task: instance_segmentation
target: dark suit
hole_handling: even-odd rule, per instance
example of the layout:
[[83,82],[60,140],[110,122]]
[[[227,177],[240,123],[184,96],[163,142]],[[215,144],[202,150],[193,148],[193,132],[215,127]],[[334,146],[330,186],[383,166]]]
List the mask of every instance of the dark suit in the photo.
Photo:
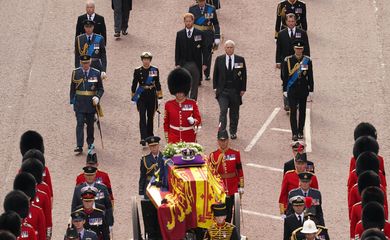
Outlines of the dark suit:
[[218,101],[220,108],[220,115],[219,120],[221,125],[220,130],[226,129],[227,123],[227,117],[226,117],[228,109],[230,108],[229,112],[230,124],[230,134],[236,134],[237,130],[238,123],[239,117],[239,107],[242,103],[242,98],[239,92],[246,91],[247,75],[245,60],[244,58],[238,55],[234,55],[234,63],[232,59],[232,68],[233,69],[229,70],[226,65],[226,54],[217,57],[215,61],[214,67],[213,80],[213,87],[216,91],[216,98]]
[[[105,42],[104,38],[100,35],[96,34],[93,34],[90,42],[88,42],[88,38],[86,34],[83,34],[76,37],[75,46],[75,68],[80,67],[80,55],[89,55],[91,58],[92,62],[91,67],[98,69],[100,71],[106,72],[107,64],[106,51],[105,46]],[[89,51],[91,45],[93,45],[93,51]]]
[[[284,163],[284,168],[283,173],[284,175],[287,171],[294,170],[295,170],[295,164],[294,159],[292,159]],[[314,164],[312,161],[307,161],[307,165],[306,170],[307,171],[314,173],[315,173],[315,169]],[[306,153],[303,154],[306,156]]]
[[[94,29],[94,33],[102,35],[104,38],[104,42],[105,46],[107,42],[106,30],[106,26],[104,17],[100,15],[95,13],[95,15],[93,19],[91,19],[95,22]],[[84,26],[83,22],[88,19],[87,13],[79,16],[77,21],[76,28],[76,32],[75,37],[85,33]]]
[[[322,200],[321,193],[320,191],[316,189],[310,188],[307,193],[307,197],[311,197],[313,200],[313,204],[311,208],[310,208],[313,213],[314,211],[316,215],[316,219],[319,221],[317,223],[321,225],[325,225],[323,216],[322,205]],[[288,199],[289,199],[295,196],[304,196],[303,190],[301,188],[297,188],[292,190],[291,190],[288,195]],[[293,209],[290,203],[288,206],[287,212],[289,213],[293,213]]]
[[295,213],[286,217],[284,221],[284,235],[283,240],[290,240],[292,234],[294,230],[295,230],[298,228],[303,226],[303,222],[299,222],[298,218],[297,217],[295,214]]
[[114,28],[115,32],[118,32],[127,30],[130,13],[132,9],[132,0],[112,0],[111,2],[111,6],[114,11]]
[[[286,57],[283,66],[283,91],[287,93],[288,100],[290,108],[290,122],[292,133],[293,135],[302,134],[304,129],[306,113],[306,109],[307,95],[314,90],[313,71],[312,62],[310,58],[306,56],[303,56],[303,59],[298,59],[295,55],[291,55],[293,56]],[[289,89],[288,86],[290,80],[296,71],[300,71],[296,80]],[[299,122],[297,122],[297,106],[299,106]],[[303,64],[304,59],[308,59],[307,64]]]
[[288,1],[290,0],[286,0],[280,2],[277,7],[277,15],[275,29],[275,38],[278,38],[278,34],[282,30],[286,28],[286,15],[290,13],[294,13],[296,17],[296,26],[307,31],[306,7],[305,3],[298,0],[294,1],[293,5]]
[[220,39],[220,29],[217,15],[215,7],[211,5],[206,4],[202,12],[198,4],[196,4],[189,8],[188,12],[193,14],[195,19],[194,20],[194,27],[202,31],[204,34],[205,41],[204,42],[206,49],[208,53],[208,58],[204,59],[204,63],[207,67],[204,73],[206,77],[209,77],[210,73],[211,64],[212,50],[215,39]]
[[199,76],[196,80],[194,76],[193,81],[191,85],[191,89],[190,98],[197,100],[197,91],[200,79],[202,75],[202,66],[206,61],[209,55],[206,49],[205,38],[203,32],[194,28],[193,29],[192,33],[190,38],[188,38],[186,28],[177,32],[175,48],[175,66],[179,65],[184,68],[187,64],[195,63],[199,74]]
[[87,144],[93,144],[94,140],[94,114],[96,113],[96,109],[93,105],[93,101],[92,98],[96,95],[99,99],[103,96],[104,90],[100,71],[93,68],[90,68],[86,76],[84,75],[84,71],[82,68],[78,68],[72,71],[72,77],[70,87],[70,104],[72,104],[76,115],[77,123],[76,129],[77,145],[79,147],[83,147],[84,141],[84,123],[88,124],[87,125]]

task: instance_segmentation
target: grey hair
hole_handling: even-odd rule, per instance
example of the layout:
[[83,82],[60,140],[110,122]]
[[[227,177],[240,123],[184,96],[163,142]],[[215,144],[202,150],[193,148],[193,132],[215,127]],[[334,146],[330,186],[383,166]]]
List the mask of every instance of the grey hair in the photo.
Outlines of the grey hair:
[[93,0],[87,0],[86,2],[86,6],[93,5],[95,8],[95,1]]
[[225,46],[229,44],[233,46],[234,48],[235,46],[235,42],[232,40],[228,40],[225,42]]

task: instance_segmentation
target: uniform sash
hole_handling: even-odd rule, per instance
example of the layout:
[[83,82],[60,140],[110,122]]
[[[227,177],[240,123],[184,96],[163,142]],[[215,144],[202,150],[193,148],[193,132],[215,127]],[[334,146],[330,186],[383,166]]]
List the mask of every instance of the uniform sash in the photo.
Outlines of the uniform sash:
[[95,44],[99,44],[101,39],[103,38],[99,35],[94,34],[96,35],[95,36],[91,45],[89,45],[87,53],[87,55],[92,56],[94,50],[94,46]]
[[291,86],[295,83],[299,76],[302,71],[301,66],[302,65],[307,65],[309,61],[309,58],[308,57],[304,57],[301,63],[300,63],[298,68],[297,69],[288,80],[287,87],[287,92],[288,92]]
[[[203,14],[202,16],[198,18],[195,22],[196,25],[203,25],[206,20],[206,19]],[[206,12],[209,14],[211,14],[213,9],[212,7],[208,7]],[[207,7],[207,6],[208,5],[204,6]]]
[[[134,95],[131,100],[132,101],[136,103],[137,103],[139,99],[141,94],[144,90],[145,89],[141,86],[139,86],[136,91]],[[154,76],[151,76],[149,75],[145,82],[145,85],[148,85],[152,83],[153,79]],[[149,71],[156,71],[157,69],[153,67],[150,67]]]

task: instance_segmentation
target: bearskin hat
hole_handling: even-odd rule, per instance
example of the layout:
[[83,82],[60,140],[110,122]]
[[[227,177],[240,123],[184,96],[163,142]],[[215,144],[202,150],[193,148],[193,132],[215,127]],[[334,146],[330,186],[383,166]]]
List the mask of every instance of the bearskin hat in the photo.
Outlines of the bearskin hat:
[[7,230],[11,232],[14,236],[19,236],[21,232],[21,219],[19,215],[16,212],[12,211],[8,211],[0,215],[0,229],[3,230]]
[[173,70],[172,70],[168,76],[168,87],[171,94],[174,95],[177,93],[183,93],[188,96],[189,90],[190,92],[192,78],[189,72],[184,68],[180,67]]
[[41,151],[44,155],[44,145],[43,138],[39,133],[35,131],[29,130],[22,134],[20,141],[20,149],[22,156],[29,150],[32,149],[37,149]]
[[34,176],[36,183],[39,184],[41,183],[43,178],[43,174],[44,168],[41,162],[37,159],[33,158],[30,158],[23,161],[21,168],[21,172],[25,172],[29,173]]
[[356,127],[354,131],[354,139],[356,142],[357,138],[358,138],[362,136],[370,136],[374,138],[375,139],[377,139],[377,132],[375,128],[371,123],[365,122],[360,122]]
[[361,153],[356,160],[356,173],[358,176],[363,172],[369,170],[371,170],[375,172],[375,173],[379,173],[379,162],[378,158],[376,154],[372,152],[367,151],[362,153]]
[[14,190],[19,190],[23,192],[29,197],[32,199],[35,198],[36,192],[36,181],[34,177],[34,176],[29,173],[25,172],[22,172],[17,175],[16,176],[14,182]]
[[370,186],[380,187],[380,179],[378,174],[371,170],[369,170],[362,173],[358,176],[358,190],[361,195],[362,193],[362,191],[366,188]]
[[384,194],[382,190],[378,187],[371,186],[366,188],[362,191],[362,198],[361,203],[363,208],[367,203],[374,201],[380,203],[382,206],[384,203]]
[[28,216],[29,212],[29,203],[28,196],[23,192],[19,190],[14,190],[10,192],[6,195],[6,196],[3,203],[4,211],[13,211],[17,213],[21,218],[25,218]]
[[10,232],[6,230],[0,230],[0,239],[3,240],[16,240],[16,236],[15,236]]
[[363,240],[387,240],[387,238],[384,232],[378,229],[374,228],[370,228],[370,229],[365,230],[362,235],[360,239]]
[[378,154],[379,150],[379,146],[377,141],[372,137],[368,136],[361,136],[355,141],[353,149],[353,155],[355,159],[363,152],[368,151],[375,152],[373,153]]
[[29,150],[23,155],[22,162],[27,159],[29,158],[33,158],[38,159],[42,164],[44,168],[45,166],[45,158],[43,154],[40,150],[36,149],[31,149]]
[[366,204],[362,211],[362,224],[364,229],[375,228],[383,229],[385,224],[385,216],[384,209],[382,205],[376,202],[371,202]]

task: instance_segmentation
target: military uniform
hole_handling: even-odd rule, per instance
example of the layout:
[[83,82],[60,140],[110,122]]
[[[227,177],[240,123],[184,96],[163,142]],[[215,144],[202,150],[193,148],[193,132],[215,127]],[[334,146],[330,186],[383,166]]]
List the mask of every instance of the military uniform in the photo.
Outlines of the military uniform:
[[[153,66],[146,68],[144,66],[140,66],[134,70],[132,85],[131,87],[132,91],[132,101],[136,102],[140,118],[139,123],[140,132],[141,140],[141,144],[144,145],[144,140],[148,137],[153,135],[153,125],[154,115],[158,108],[158,100],[163,98],[159,76],[159,71],[157,67]],[[152,54],[146,52],[141,55],[141,59],[146,58],[152,59]]]
[[[216,219],[212,226],[208,229],[207,230],[203,239],[206,240],[237,240],[241,239],[236,227],[232,224],[223,220],[223,222],[219,222],[218,223]],[[225,204],[221,203],[216,203],[211,206],[213,213],[214,218],[222,216],[227,216],[227,207]]]
[[296,26],[303,29],[303,30],[307,31],[306,7],[306,5],[304,2],[297,0],[283,0],[278,4],[277,9],[277,13],[275,29],[275,38],[279,37],[278,36],[279,31],[284,29],[287,27],[286,24],[286,15],[289,13],[294,13],[296,16]]
[[[161,235],[156,207],[152,203],[146,193],[146,189],[153,176],[154,177],[158,178],[157,174],[161,171],[164,161],[163,156],[160,151],[159,154],[155,156],[151,153],[142,157],[140,163],[139,193],[143,198],[141,201],[141,205],[142,213],[144,221],[144,225],[145,231],[149,239],[161,239]],[[158,145],[160,140],[160,138],[156,136],[151,136],[145,139],[149,146]]]
[[[93,103],[93,98],[96,97],[100,100],[103,95],[104,91],[101,75],[100,71],[91,67],[85,71],[82,67],[75,69],[72,73],[72,77],[70,87],[70,104],[72,104],[76,115],[77,122],[76,131],[77,143],[77,147],[82,149],[84,142],[84,121],[87,125],[87,143],[90,147],[94,142],[94,118],[96,111],[96,107]],[[84,56],[81,58],[88,59],[88,56]]]
[[44,214],[42,209],[39,207],[33,204],[30,204],[30,212],[26,219],[26,223],[30,224],[35,230],[38,234],[38,240],[46,240],[46,236],[47,232],[46,227],[46,222]]
[[[98,240],[97,234],[96,233],[83,227],[84,228],[78,229],[76,228],[77,237],[80,237],[80,240]],[[86,217],[86,214],[82,211],[71,212],[72,224],[76,224],[74,223],[79,222],[85,221]]]
[[38,240],[37,232],[35,230],[31,225],[25,222],[24,221],[21,225],[21,232],[19,236],[18,235],[17,240]]
[[[317,225],[318,232],[316,233],[315,240],[330,240],[328,232],[328,230],[326,227],[319,225]],[[291,240],[307,240],[301,232],[303,227],[300,227],[293,231],[291,238]]]
[[198,3],[189,8],[188,12],[193,14],[195,18],[194,21],[194,27],[199,30],[200,30],[204,33],[203,35],[205,39],[204,42],[208,56],[203,64],[207,66],[206,70],[204,72],[207,81],[210,77],[210,72],[212,57],[212,53],[213,45],[216,38],[220,43],[220,29],[216,11],[216,9],[214,6],[207,4],[201,8]]
[[[283,92],[286,92],[290,108],[290,122],[293,138],[293,140],[302,139],[303,137],[303,132],[305,124],[306,110],[306,104],[309,93],[314,91],[313,71],[312,62],[310,57],[303,55],[300,59],[295,55],[291,55],[293,56],[286,57],[283,66]],[[294,43],[294,48],[303,48],[305,43],[299,40]],[[297,121],[297,108],[299,108],[299,121]]]

